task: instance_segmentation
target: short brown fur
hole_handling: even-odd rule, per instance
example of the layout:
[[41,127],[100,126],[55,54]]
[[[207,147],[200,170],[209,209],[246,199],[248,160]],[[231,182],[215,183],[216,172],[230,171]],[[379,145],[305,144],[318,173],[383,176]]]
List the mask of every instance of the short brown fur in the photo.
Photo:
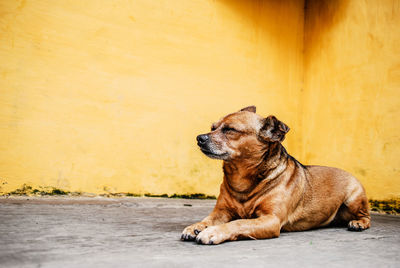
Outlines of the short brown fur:
[[364,230],[370,227],[370,218],[368,201],[364,189],[358,180],[348,173],[337,168],[317,166],[304,166],[287,153],[281,143],[290,128],[273,116],[263,118],[256,114],[255,106],[251,106],[226,116],[213,125],[210,133],[199,135],[197,139],[201,150],[209,157],[224,160],[223,166],[224,178],[220,188],[220,193],[215,207],[211,214],[201,221],[185,228],[180,239],[187,241],[195,240],[202,244],[218,244],[228,240],[247,239],[261,239],[279,237],[281,230],[288,231],[301,231],[334,224],[347,224],[349,230],[356,231]]

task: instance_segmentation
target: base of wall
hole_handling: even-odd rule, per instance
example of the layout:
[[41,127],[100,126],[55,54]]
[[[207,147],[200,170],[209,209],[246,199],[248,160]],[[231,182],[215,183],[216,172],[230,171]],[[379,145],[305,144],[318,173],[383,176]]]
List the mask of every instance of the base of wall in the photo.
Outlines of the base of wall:
[[400,197],[398,198],[389,199],[383,200],[374,200],[370,199],[369,202],[371,207],[371,211],[375,211],[380,213],[391,214],[400,215]]
[[[106,192],[101,194],[97,194],[84,192],[73,192],[56,188],[57,187],[39,187],[39,189],[33,187],[25,184],[19,188],[13,191],[5,193],[0,192],[0,196],[15,196],[13,195],[22,196],[53,196],[62,195],[73,196],[94,197],[98,196],[109,197],[147,197],[170,198],[197,199],[216,199],[216,197],[212,195],[207,195],[202,193],[188,194],[179,194],[175,193],[171,195],[165,194],[155,194],[147,193],[143,194],[133,193],[118,193]],[[371,211],[387,214],[391,214],[400,215],[400,197],[396,198],[382,200],[369,199]]]
[[75,191],[73,192],[66,190],[61,189],[54,187],[38,187],[38,189],[26,184],[24,184],[19,188],[13,191],[7,192],[0,192],[0,196],[53,196],[62,195],[73,196],[94,197],[98,196],[109,197],[148,197],[171,198],[196,199],[216,199],[216,197],[212,195],[207,195],[203,193],[185,194],[179,194],[175,193],[171,195],[165,194],[154,194],[148,193],[142,194],[126,192],[128,193],[121,192],[119,193],[106,192],[99,194]]

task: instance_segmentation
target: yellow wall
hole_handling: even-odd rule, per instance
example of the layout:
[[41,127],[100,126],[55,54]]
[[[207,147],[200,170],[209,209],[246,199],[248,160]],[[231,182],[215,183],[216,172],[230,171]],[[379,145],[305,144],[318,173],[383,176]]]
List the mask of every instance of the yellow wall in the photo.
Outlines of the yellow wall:
[[110,192],[151,193],[155,194],[192,193],[218,194],[222,173],[220,162],[206,158],[196,147],[195,136],[208,130],[211,123],[225,114],[252,104],[256,104],[261,115],[275,114],[292,128],[285,142],[289,152],[305,164],[336,165],[355,174],[364,184],[370,197],[381,198],[400,196],[400,111],[400,1],[318,0],[305,1],[239,0],[87,1],[2,0],[0,4],[0,187],[0,194],[9,192],[26,184],[36,188],[50,186],[65,190],[97,193]]
[[196,135],[209,130],[211,123],[226,114],[252,104],[257,105],[261,114],[275,114],[294,128],[286,143],[294,153],[300,138],[299,128],[295,127],[298,117],[296,110],[303,80],[303,1],[169,0],[102,1],[2,0],[0,4],[0,172],[1,192],[6,193],[27,184],[36,188],[50,186],[66,190],[99,193],[105,192],[162,193],[196,193],[217,194],[222,177],[221,162],[205,158],[198,149],[195,142]]
[[305,32],[305,91],[302,97],[303,111],[301,132],[302,139],[301,158],[307,163],[316,163],[341,167],[351,172],[363,182],[370,198],[387,198],[400,196],[400,31],[400,1],[353,0],[349,1],[314,0],[307,2]]

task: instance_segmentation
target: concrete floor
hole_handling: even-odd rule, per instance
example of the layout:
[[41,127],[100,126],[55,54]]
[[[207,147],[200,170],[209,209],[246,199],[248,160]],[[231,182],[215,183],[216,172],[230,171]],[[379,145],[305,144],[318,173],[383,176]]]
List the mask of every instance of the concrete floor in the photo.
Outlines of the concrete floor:
[[216,201],[211,200],[194,200],[147,198],[69,198],[59,197],[37,198],[29,197],[7,198],[1,197],[0,202],[0,267],[166,267],[225,267],[240,266],[263,267],[322,267],[400,267],[400,216],[372,215],[372,228],[364,232],[350,232],[343,228],[328,228],[304,232],[282,233],[280,238],[267,240],[230,242],[212,246],[205,246],[179,240],[181,231],[188,225],[200,220],[210,212]]

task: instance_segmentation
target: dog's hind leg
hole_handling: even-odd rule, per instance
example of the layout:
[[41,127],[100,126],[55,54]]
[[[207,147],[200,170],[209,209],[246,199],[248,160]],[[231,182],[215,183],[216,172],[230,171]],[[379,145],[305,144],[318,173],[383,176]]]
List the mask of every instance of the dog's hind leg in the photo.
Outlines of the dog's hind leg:
[[362,231],[370,227],[370,221],[369,204],[364,190],[361,184],[357,184],[352,190],[344,202],[344,205],[339,212],[341,214],[337,216],[339,216],[341,220],[348,222],[347,226],[349,231]]

